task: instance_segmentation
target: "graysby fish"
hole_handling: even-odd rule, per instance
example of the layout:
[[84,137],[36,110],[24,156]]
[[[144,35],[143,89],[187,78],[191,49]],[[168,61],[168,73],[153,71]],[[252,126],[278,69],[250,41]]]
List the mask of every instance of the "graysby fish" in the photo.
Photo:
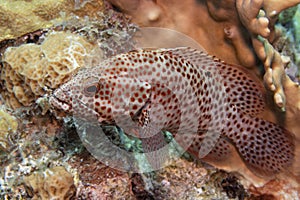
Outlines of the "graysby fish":
[[[264,109],[264,103],[260,88],[246,73],[237,66],[227,64],[200,51],[185,47],[170,49],[146,50],[138,50],[115,56],[104,61],[97,66],[83,69],[69,81],[56,90],[50,100],[51,105],[66,112],[73,113],[87,119],[92,115],[97,117],[99,123],[111,123],[128,127],[135,123],[140,128],[137,135],[142,138],[143,147],[148,151],[155,151],[165,145],[164,139],[158,130],[167,130],[179,139],[176,141],[194,155],[198,157],[214,154],[216,159],[227,156],[228,144],[233,145],[247,167],[254,173],[260,176],[267,176],[276,174],[291,166],[294,159],[294,151],[293,134],[278,125],[262,119],[256,116]],[[126,125],[127,121],[120,117],[125,115],[131,117],[131,122]]]

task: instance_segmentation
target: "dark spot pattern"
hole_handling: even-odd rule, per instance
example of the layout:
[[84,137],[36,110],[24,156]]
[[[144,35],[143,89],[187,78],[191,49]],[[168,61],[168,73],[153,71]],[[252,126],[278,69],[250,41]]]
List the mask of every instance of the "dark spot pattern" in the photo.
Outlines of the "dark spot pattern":
[[[149,122],[139,134],[141,138],[145,137],[143,146],[150,152],[164,146],[165,142],[159,133],[162,129],[172,133],[179,144],[189,149],[195,156],[199,156],[201,152],[207,153],[211,150],[217,159],[230,156],[228,143],[223,138],[230,141],[236,148],[248,167],[260,175],[270,175],[281,171],[290,165],[293,159],[294,145],[290,133],[277,125],[256,117],[264,108],[264,103],[260,87],[250,76],[237,66],[227,64],[203,52],[189,48],[178,48],[174,49],[145,50],[134,51],[116,56],[103,62],[98,66],[81,70],[72,80],[61,87],[55,93],[57,99],[72,106],[63,105],[58,101],[53,100],[52,105],[67,110],[72,107],[72,111],[83,118],[88,118],[92,114],[100,121],[111,121],[125,114],[135,117],[146,110],[149,115]],[[97,88],[86,85],[85,80],[92,78],[97,79]],[[94,96],[84,95],[85,91],[96,92]],[[131,126],[126,120],[118,119],[120,123]]]

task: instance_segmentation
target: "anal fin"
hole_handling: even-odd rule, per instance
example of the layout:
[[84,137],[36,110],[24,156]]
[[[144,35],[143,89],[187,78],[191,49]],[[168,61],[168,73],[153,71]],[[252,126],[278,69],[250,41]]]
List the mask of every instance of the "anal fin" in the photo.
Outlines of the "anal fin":
[[220,137],[218,142],[216,144],[214,149],[206,156],[202,159],[201,160],[209,164],[218,168],[218,169],[222,169],[228,172],[238,172],[238,174],[243,176],[247,182],[247,183],[252,184],[258,187],[263,185],[269,180],[273,178],[272,176],[264,177],[263,178],[256,175],[256,173],[250,170],[247,166],[247,165],[241,157],[239,153],[233,144],[223,137]]

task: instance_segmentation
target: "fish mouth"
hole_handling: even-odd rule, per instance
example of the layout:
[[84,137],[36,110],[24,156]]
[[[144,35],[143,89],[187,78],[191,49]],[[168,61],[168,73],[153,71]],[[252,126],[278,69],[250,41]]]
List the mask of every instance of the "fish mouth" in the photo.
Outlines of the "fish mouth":
[[69,112],[73,110],[72,107],[73,106],[66,101],[58,96],[54,94],[49,98],[49,102],[50,104],[53,108],[57,108],[66,112]]
[[75,114],[73,113],[79,110],[81,107],[88,110],[90,110],[92,109],[88,106],[82,101],[78,99],[68,98],[69,99],[64,98],[64,95],[66,94],[61,95],[61,93],[56,94],[55,92],[51,97],[50,95],[49,102],[50,104],[53,108],[61,110],[67,113],[71,113]]

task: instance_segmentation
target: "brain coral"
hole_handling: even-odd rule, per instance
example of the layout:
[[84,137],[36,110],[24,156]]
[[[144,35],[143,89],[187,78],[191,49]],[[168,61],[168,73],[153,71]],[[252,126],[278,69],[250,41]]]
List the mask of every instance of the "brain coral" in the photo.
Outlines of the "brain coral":
[[70,78],[70,77],[76,70],[84,65],[86,59],[90,54],[94,48],[94,46],[86,41],[81,37],[74,34],[63,32],[54,32],[48,35],[45,40],[41,45],[33,44],[24,44],[18,47],[11,47],[6,50],[3,56],[3,64],[2,68],[0,67],[2,86],[1,93],[7,104],[13,108],[16,108],[22,106],[30,106],[36,99],[44,94],[47,90],[56,88]]
[[38,173],[34,173],[24,179],[25,184],[27,187],[29,195],[34,199],[48,200],[49,199],[62,200],[66,200],[71,199],[74,194],[75,190],[74,181],[72,175],[67,171],[66,171],[64,167],[58,166],[59,167],[54,167]]

